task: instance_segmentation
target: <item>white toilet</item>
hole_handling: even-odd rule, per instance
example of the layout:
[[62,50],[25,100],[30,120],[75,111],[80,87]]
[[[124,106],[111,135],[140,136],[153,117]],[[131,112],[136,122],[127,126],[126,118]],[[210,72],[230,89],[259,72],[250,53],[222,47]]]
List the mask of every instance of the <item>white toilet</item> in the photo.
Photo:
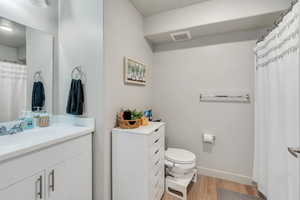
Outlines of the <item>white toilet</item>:
[[196,183],[197,179],[196,158],[195,154],[189,151],[183,149],[173,148],[168,148],[165,153],[165,158],[166,174],[167,174],[165,187],[166,185],[166,191],[170,194],[180,199],[185,200],[187,199],[187,188],[188,186],[192,181]]

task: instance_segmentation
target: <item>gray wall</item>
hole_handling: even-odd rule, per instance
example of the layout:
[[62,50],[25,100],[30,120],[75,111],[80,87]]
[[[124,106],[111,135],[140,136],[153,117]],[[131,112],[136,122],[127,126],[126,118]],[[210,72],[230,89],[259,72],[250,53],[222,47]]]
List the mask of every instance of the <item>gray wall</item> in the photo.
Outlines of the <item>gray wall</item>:
[[[104,0],[104,46],[105,80],[105,129],[103,133],[105,138],[105,159],[104,163],[105,167],[105,194],[107,194],[104,199],[110,199],[111,173],[111,129],[115,126],[116,114],[122,108],[135,108],[143,110],[150,107],[151,103],[151,98],[150,100],[152,82],[151,79],[152,61],[153,57],[152,51],[144,37],[143,32],[143,18],[139,12],[135,9],[129,0]],[[147,65],[148,81],[147,86],[124,85],[124,79],[123,81],[124,71],[123,61],[124,55],[142,62]]]
[[59,45],[59,70],[55,77],[59,85],[57,99],[59,99],[58,113],[65,114],[67,98],[71,79],[71,72],[74,67],[81,64],[85,77],[83,80],[85,87],[85,115],[96,118],[96,132],[94,136],[94,194],[94,200],[104,200],[107,191],[104,191],[107,175],[104,170],[104,159],[106,152],[104,152],[104,147],[108,141],[104,141],[103,126],[104,121],[103,116],[104,95],[103,92],[104,84],[103,57],[103,0],[91,0],[87,1],[79,0],[59,0],[59,36],[60,40]]
[[102,2],[96,0],[85,2],[78,0],[60,0],[59,34],[60,40],[59,46],[60,54],[60,70],[58,74],[58,79],[60,88],[58,97],[60,102],[59,109],[59,113],[65,113],[66,101],[71,79],[70,74],[74,66],[81,65],[83,70],[86,74],[86,80],[85,84],[86,94],[86,116],[96,117],[96,128],[94,152],[94,199],[111,199],[111,193],[111,130],[114,126],[116,112],[122,107],[144,109],[150,106],[150,97],[151,81],[144,87],[123,85],[123,56],[129,56],[149,65],[149,80],[151,75],[152,54],[151,50],[143,36],[143,21],[142,17],[131,4],[128,0],[107,0],[104,5],[105,9],[104,17],[105,21],[104,31],[104,66],[102,63],[102,18]]
[[59,113],[65,113],[68,96],[72,77],[70,75],[75,66],[81,66],[85,76],[81,79],[85,85],[86,92],[85,101],[85,116],[94,116],[97,112],[96,106],[98,105],[95,97],[95,93],[98,89],[98,77],[101,78],[101,75],[98,70],[102,67],[101,59],[102,47],[102,42],[101,37],[102,33],[101,20],[101,1],[94,0],[88,2],[84,2],[80,0],[60,0],[59,11],[59,72],[56,77],[59,83],[59,92],[58,96],[60,104],[59,105]]
[[[200,174],[220,177],[244,183],[251,183],[253,159],[254,115],[253,97],[254,83],[254,59],[253,48],[255,44],[256,31],[245,34],[245,32],[235,33],[230,33],[219,36],[214,36],[203,40],[188,42],[198,45],[193,47],[189,46],[179,45],[175,47],[183,49],[169,50],[175,46],[160,48],[161,52],[154,53],[153,82],[153,91],[152,100],[155,116],[160,117],[167,123],[167,142],[170,147],[176,147],[188,149],[196,154]],[[251,104],[225,103],[200,103],[199,97],[202,90],[217,90],[221,91],[232,90],[249,90],[251,94],[252,100]],[[212,147],[204,147],[202,140],[202,132],[212,133],[216,135],[216,144]]]

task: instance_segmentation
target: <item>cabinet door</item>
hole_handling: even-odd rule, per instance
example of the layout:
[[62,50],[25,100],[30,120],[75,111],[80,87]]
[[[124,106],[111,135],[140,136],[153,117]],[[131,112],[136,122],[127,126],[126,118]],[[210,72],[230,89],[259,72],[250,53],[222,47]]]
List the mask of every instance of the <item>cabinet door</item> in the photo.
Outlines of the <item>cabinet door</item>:
[[91,153],[85,153],[87,154],[82,154],[70,159],[58,164],[47,170],[47,196],[49,200],[92,200],[92,158]]
[[30,177],[26,178],[19,182],[7,187],[7,188],[0,190],[0,199],[3,200],[44,200],[45,198],[45,192],[44,188],[45,184],[45,180],[44,171],[41,172],[36,174]]
[[62,162],[46,170],[46,185],[47,199],[50,200],[54,200],[59,199],[63,200],[66,199],[66,191],[67,187],[64,187],[66,181],[65,178],[68,178],[67,175],[66,165],[65,162]]

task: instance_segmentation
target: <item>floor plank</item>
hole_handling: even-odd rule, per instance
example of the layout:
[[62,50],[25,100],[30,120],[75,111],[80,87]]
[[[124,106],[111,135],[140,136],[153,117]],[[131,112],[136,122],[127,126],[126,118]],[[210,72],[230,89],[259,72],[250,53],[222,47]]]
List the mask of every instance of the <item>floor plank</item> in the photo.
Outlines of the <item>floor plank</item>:
[[[257,192],[255,188],[253,186],[245,185],[244,185],[230,181],[228,181],[211,177],[204,176],[200,176],[202,177],[199,177],[198,181],[192,185],[188,195],[188,200],[218,200],[218,188],[224,188],[224,189],[244,194],[256,196]],[[162,200],[178,200],[178,199],[168,194],[165,194]]]

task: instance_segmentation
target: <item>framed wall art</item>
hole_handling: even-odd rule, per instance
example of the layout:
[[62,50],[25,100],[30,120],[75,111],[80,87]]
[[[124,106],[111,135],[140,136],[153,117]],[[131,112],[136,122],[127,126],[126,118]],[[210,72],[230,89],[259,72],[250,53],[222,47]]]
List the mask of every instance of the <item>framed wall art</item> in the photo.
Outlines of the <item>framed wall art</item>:
[[146,75],[147,69],[146,65],[142,63],[127,57],[125,57],[124,60],[124,69],[125,67],[124,74],[124,82],[127,84],[146,85]]

